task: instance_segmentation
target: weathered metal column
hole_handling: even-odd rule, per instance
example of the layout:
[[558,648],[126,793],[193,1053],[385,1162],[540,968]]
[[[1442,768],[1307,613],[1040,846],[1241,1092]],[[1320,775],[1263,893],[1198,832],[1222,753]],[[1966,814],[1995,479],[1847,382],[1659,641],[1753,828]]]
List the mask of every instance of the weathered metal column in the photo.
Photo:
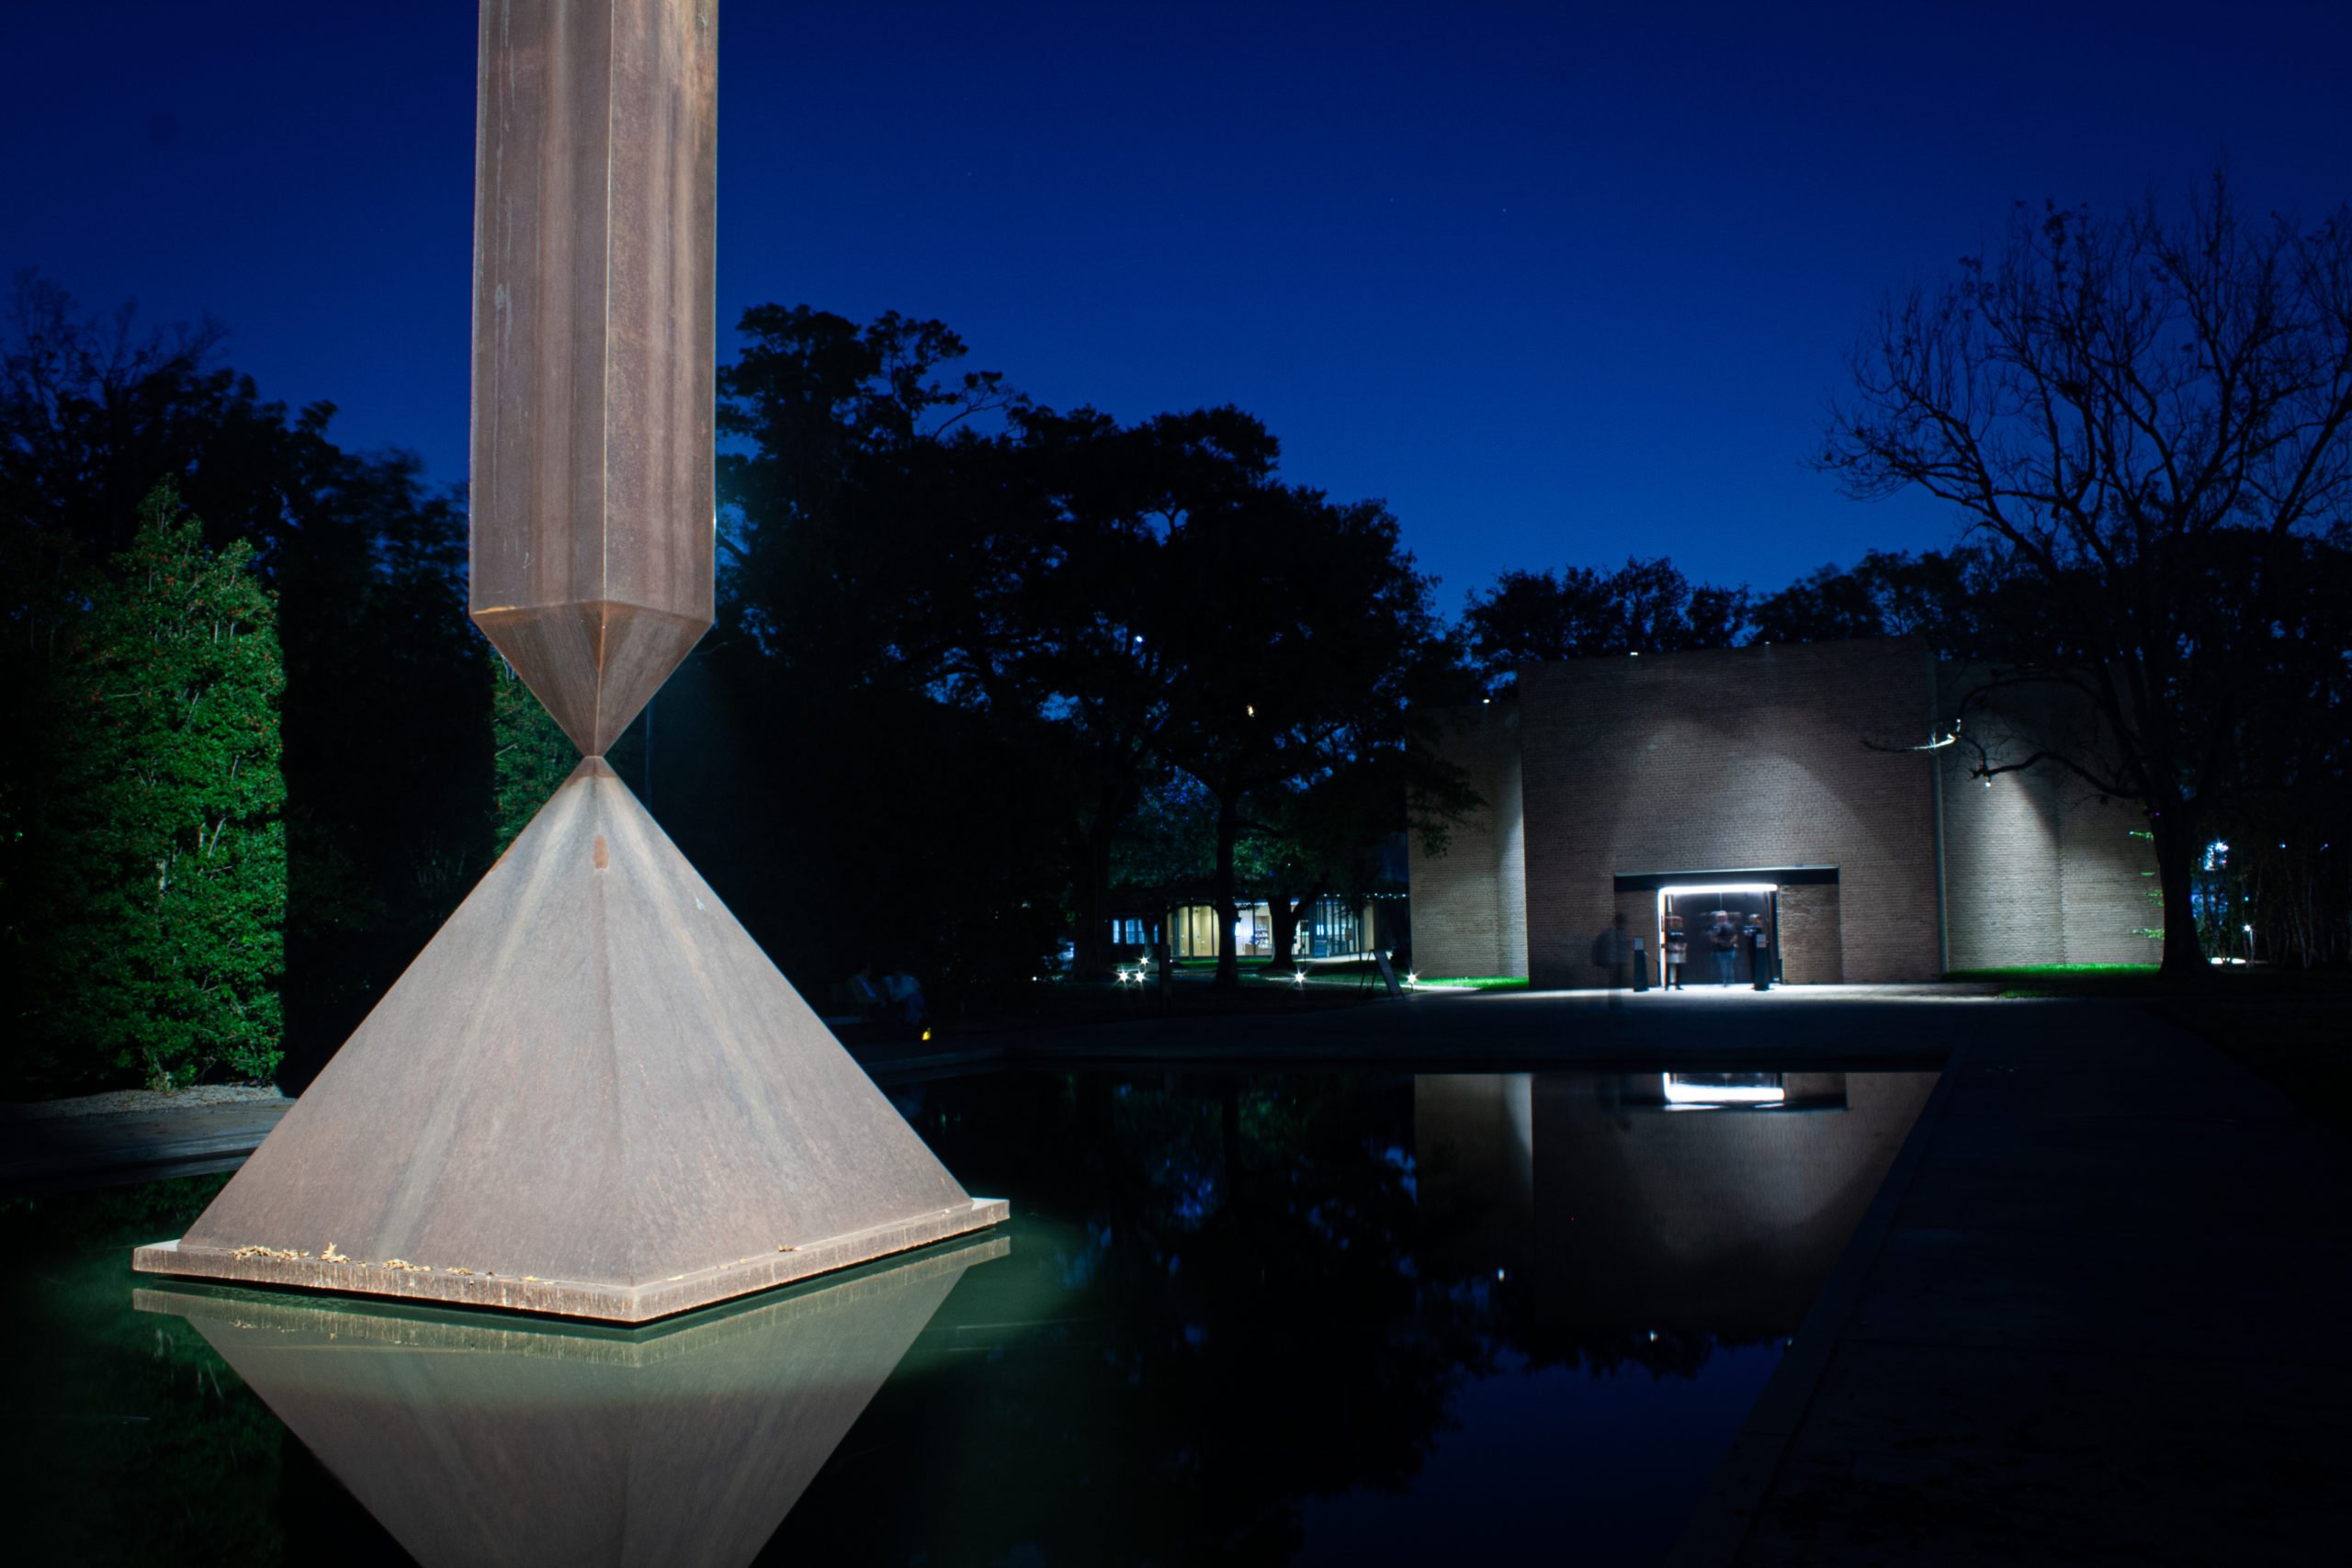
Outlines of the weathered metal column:
[[489,0],[482,8],[473,315],[471,615],[586,755],[603,755],[712,622],[714,570],[713,423],[715,331],[716,0]]
[[481,12],[473,356],[472,615],[585,754],[576,770],[183,1239],[136,1250],[136,1269],[635,1321],[664,1315],[997,1224],[1006,1205],[964,1193],[605,763],[603,754],[711,623],[714,556],[712,478],[716,0],[484,0]]

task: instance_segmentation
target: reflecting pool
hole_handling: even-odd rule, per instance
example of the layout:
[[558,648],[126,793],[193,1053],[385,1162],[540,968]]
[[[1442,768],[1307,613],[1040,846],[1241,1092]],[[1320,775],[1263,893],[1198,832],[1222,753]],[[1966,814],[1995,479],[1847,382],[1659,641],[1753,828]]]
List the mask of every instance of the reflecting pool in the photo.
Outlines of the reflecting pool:
[[160,1562],[1274,1563],[1450,1559],[1489,1549],[1599,1562],[1656,1561],[1673,1542],[1933,1087],[1928,1073],[1423,1075],[1390,1072],[1269,1075],[1008,1072],[902,1087],[892,1098],[971,1191],[1012,1199],[1014,1221],[997,1232],[636,1331],[155,1280],[128,1273],[129,1246],[178,1233],[225,1178],[6,1202],[7,1389],[11,1534],[45,1561]]

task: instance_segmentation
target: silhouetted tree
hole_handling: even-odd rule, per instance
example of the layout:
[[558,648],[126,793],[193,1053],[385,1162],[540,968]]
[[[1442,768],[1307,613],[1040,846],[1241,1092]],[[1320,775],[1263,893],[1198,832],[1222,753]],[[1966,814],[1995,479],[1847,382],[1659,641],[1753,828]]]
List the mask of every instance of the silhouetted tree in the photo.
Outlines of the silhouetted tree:
[[[1252,492],[1272,483],[1279,448],[1261,423],[1237,410],[1225,408],[1160,415],[1125,429],[1094,411],[1023,418],[1023,447],[1038,464],[1053,498],[1050,567],[1032,575],[1029,604],[1040,637],[1015,667],[1031,684],[1030,702],[1062,716],[1062,810],[1072,879],[1076,974],[1102,974],[1114,852],[1148,785],[1178,761],[1173,744],[1181,694],[1193,683],[1199,646],[1188,636],[1197,606],[1170,573],[1170,552],[1199,518],[1238,506]],[[1214,831],[1209,860],[1195,888],[1215,878]]]
[[[1252,830],[1246,808],[1340,770],[1410,754],[1406,694],[1450,660],[1385,511],[1339,508],[1274,480],[1277,443],[1258,421],[1229,408],[1161,416],[1127,427],[1091,409],[1062,414],[1027,405],[993,376],[952,374],[964,345],[941,325],[887,317],[865,328],[807,309],[752,311],[745,359],[722,372],[722,428],[748,444],[729,458],[730,635],[715,652],[766,694],[763,714],[800,716],[794,790],[819,766],[860,781],[820,815],[829,841],[797,865],[851,852],[873,891],[859,919],[880,922],[925,882],[933,922],[976,926],[994,911],[1069,908],[1080,975],[1105,972],[1115,851],[1148,787],[1181,765],[1222,802],[1228,840]],[[902,745],[912,736],[936,761],[941,782],[924,806],[910,806]],[[968,883],[971,908],[949,906],[942,871],[985,861],[990,871]],[[1235,702],[1229,725],[1217,705],[1245,684],[1259,693],[1271,729]],[[1221,882],[1231,903],[1230,841]]]
[[1851,569],[1827,564],[1777,592],[1758,597],[1752,610],[1755,639],[1763,642],[1813,643],[1867,637],[1917,637],[1947,660],[1977,660],[1989,656],[1980,594],[1994,592],[1975,552],[1964,547],[1950,552],[1868,551]]
[[1463,619],[1471,659],[1493,696],[1508,691],[1521,664],[1581,658],[1728,647],[1740,640],[1748,617],[1748,591],[1691,584],[1669,560],[1631,558],[1614,572],[1573,566],[1559,572],[1514,570],[1503,572],[1491,589],[1472,592]]
[[2267,730],[2317,722],[2341,725],[2342,713],[2311,714],[2315,635],[2322,662],[2338,658],[2343,642],[2327,642],[2330,606],[2312,594],[2311,548],[2352,520],[2352,210],[2312,225],[2242,215],[2220,176],[2180,217],[2150,200],[2109,219],[2052,206],[2037,218],[2020,208],[1997,252],[1965,261],[1956,277],[1890,298],[1852,355],[1855,391],[1831,414],[1819,463],[1861,498],[1917,488],[1956,506],[1989,574],[2030,585],[2004,609],[1995,666],[1969,695],[1983,704],[2021,685],[2079,705],[2096,721],[2041,747],[1980,760],[1985,776],[2049,761],[2146,812],[2165,897],[2165,970],[2184,976],[2203,969],[2188,896],[2197,858],[2229,804],[2265,781]]
[[743,355],[719,372],[723,511],[720,624],[680,681],[705,693],[697,763],[702,816],[728,829],[698,853],[690,818],[664,813],[718,888],[789,972],[842,976],[865,957],[906,957],[956,990],[1035,973],[1060,922],[1062,872],[1043,765],[1051,730],[1023,703],[996,701],[985,656],[1011,629],[1036,527],[1000,415],[1022,405],[993,373],[956,373],[965,345],[942,324],[887,315],[865,327],[812,309],[764,306],[745,313]]
[[1471,798],[1460,775],[1439,759],[1430,728],[1440,704],[1461,695],[1456,654],[1430,606],[1430,583],[1400,546],[1396,520],[1378,502],[1334,503],[1316,491],[1267,484],[1252,487],[1225,505],[1196,511],[1167,536],[1160,581],[1170,603],[1163,634],[1184,674],[1175,689],[1168,752],[1217,801],[1214,901],[1220,931],[1217,984],[1238,986],[1236,852],[1245,832],[1278,832],[1276,805],[1330,789],[1357,770],[1378,770],[1395,787],[1399,819],[1408,795],[1422,804],[1422,828],[1435,838]]
[[718,458],[721,500],[729,516],[721,535],[723,600],[721,631],[816,678],[849,686],[910,673],[920,684],[923,654],[937,636],[923,615],[967,558],[944,558],[960,536],[914,502],[920,489],[934,500],[944,490],[923,469],[958,438],[978,436],[976,419],[1021,405],[997,372],[950,372],[967,348],[944,324],[887,313],[866,327],[806,306],[747,310],[739,325],[744,349],[718,373],[718,430],[736,445]]

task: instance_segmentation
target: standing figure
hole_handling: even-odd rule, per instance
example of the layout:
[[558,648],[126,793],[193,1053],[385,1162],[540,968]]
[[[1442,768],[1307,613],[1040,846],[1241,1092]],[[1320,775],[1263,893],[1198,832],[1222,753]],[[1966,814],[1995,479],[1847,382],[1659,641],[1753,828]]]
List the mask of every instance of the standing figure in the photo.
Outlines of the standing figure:
[[1728,910],[1719,909],[1712,913],[1709,935],[1717,979],[1722,987],[1730,987],[1736,976],[1736,954],[1738,934]]
[[1610,973],[1611,989],[1622,989],[1625,983],[1625,970],[1629,957],[1628,936],[1624,916],[1621,910],[1613,917],[1612,925],[1604,934],[1604,959]]
[[1663,977],[1665,988],[1670,990],[1683,988],[1683,969],[1688,958],[1689,942],[1680,915],[1669,914],[1666,918],[1665,926],[1663,963]]
[[1621,992],[1625,985],[1625,971],[1630,953],[1630,942],[1623,915],[1621,910],[1613,918],[1611,925],[1602,931],[1595,940],[1592,956],[1595,962],[1605,971],[1608,1003],[1612,1011],[1622,1006]]
[[924,1014],[924,998],[920,983],[903,963],[894,969],[885,981],[888,1000],[891,1010],[899,1021],[913,1027],[921,1027]]
[[869,962],[862,964],[850,979],[849,986],[852,998],[865,1022],[876,1023],[882,1021],[888,1014],[888,1002],[881,987],[873,976],[873,964]]
[[1763,913],[1750,911],[1740,931],[1748,954],[1753,987],[1758,991],[1770,988],[1772,955],[1769,930]]

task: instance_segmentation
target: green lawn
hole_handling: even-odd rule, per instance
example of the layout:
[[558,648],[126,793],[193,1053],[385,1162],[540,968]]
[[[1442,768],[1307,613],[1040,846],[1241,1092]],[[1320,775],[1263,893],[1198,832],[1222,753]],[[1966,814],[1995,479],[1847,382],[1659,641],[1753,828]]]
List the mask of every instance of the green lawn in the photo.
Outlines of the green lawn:
[[2159,964],[2062,964],[1954,970],[1946,972],[1944,979],[1956,981],[2007,980],[2019,978],[2061,976],[2153,976],[2158,972]]

